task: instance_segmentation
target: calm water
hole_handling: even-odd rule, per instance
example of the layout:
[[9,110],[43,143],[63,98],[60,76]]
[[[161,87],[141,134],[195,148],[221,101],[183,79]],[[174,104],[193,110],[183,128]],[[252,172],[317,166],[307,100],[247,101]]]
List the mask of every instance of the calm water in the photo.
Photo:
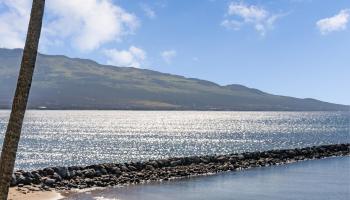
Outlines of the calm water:
[[[191,111],[30,111],[27,112],[17,160],[17,168],[29,169],[60,165],[81,165],[105,162],[119,162],[141,160],[174,156],[183,156],[203,154],[223,154],[235,152],[263,150],[278,148],[290,148],[324,144],[350,142],[350,112],[213,112]],[[1,110],[0,115],[0,143],[1,145],[10,111]]]
[[322,160],[308,161],[287,165],[253,169],[244,171],[223,173],[215,176],[200,177],[167,182],[106,189],[71,196],[68,200],[150,200],[214,200],[307,200],[350,200],[350,157],[342,157],[340,158],[330,158]]

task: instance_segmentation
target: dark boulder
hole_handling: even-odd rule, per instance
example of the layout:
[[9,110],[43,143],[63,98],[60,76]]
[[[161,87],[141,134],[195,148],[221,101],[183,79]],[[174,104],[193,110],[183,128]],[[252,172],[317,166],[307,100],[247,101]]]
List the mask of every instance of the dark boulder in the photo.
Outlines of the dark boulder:
[[48,178],[44,180],[44,183],[48,186],[52,187],[56,182],[55,179]]
[[45,173],[45,175],[53,175],[55,173],[54,169],[50,168],[44,168],[43,170]]
[[16,174],[12,174],[12,178],[10,184],[11,188],[12,186],[16,186],[17,184],[17,179],[15,175]]
[[155,168],[151,165],[146,165],[145,168],[146,170],[153,171],[154,169]]
[[94,177],[96,172],[95,171],[94,169],[86,169],[82,171],[82,174],[86,177],[90,178]]
[[113,167],[111,170],[112,174],[121,175],[122,173],[121,169],[118,167]]
[[17,183],[16,181],[17,184],[30,185],[31,184],[33,179],[29,177],[26,177],[22,175],[20,175],[17,179]]
[[171,167],[179,166],[183,163],[182,162],[181,160],[174,160],[176,161],[171,161],[170,164]]
[[70,177],[70,173],[68,169],[68,167],[57,167],[56,169],[56,173],[61,177],[64,179],[68,178]]

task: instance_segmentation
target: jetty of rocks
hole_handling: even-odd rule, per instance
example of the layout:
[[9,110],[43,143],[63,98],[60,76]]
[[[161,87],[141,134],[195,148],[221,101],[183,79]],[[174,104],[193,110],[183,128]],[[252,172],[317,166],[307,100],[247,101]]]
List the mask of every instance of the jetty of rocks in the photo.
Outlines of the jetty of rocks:
[[350,143],[346,144],[340,144],[316,146],[310,147],[291,149],[282,149],[257,152],[236,153],[225,155],[212,155],[181,157],[177,157],[139,162],[119,163],[107,163],[85,166],[55,167],[49,167],[42,169],[31,171],[18,170],[14,172],[12,179],[11,186],[16,186],[20,188],[26,188],[33,191],[54,189],[61,190],[69,190],[74,188],[81,189],[92,187],[103,187],[130,184],[144,183],[151,181],[165,181],[176,178],[195,176],[220,172],[240,170],[250,168],[285,164],[305,160],[327,158],[325,157],[346,156],[350,155]]

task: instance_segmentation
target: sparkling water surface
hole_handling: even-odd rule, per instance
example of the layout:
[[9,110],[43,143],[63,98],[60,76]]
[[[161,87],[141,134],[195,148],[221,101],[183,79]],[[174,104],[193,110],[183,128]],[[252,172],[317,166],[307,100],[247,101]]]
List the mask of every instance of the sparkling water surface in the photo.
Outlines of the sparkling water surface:
[[[350,112],[228,112],[206,111],[55,111],[29,110],[26,115],[16,163],[16,167],[22,169],[31,169],[54,166],[86,165],[107,162],[121,162],[154,159],[172,156],[182,156],[212,154],[224,154],[236,152],[264,150],[280,148],[292,148],[324,144],[345,143],[350,142]],[[2,142],[10,111],[6,110],[0,110],[0,145]]]

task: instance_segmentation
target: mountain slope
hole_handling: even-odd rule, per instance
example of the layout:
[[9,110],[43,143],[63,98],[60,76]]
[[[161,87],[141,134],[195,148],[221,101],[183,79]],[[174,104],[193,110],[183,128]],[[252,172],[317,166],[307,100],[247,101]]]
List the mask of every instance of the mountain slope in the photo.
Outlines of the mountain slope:
[[[46,107],[52,109],[175,109],[182,110],[186,109],[201,110],[349,110],[349,106],[328,103],[310,99],[303,99],[274,95],[240,85],[221,86],[212,82],[142,69],[108,66],[102,65],[90,60],[69,58],[65,56],[52,56],[39,54],[29,101],[29,108]],[[5,49],[0,49],[0,108],[10,108],[20,64],[22,50],[18,49],[11,50]]]

